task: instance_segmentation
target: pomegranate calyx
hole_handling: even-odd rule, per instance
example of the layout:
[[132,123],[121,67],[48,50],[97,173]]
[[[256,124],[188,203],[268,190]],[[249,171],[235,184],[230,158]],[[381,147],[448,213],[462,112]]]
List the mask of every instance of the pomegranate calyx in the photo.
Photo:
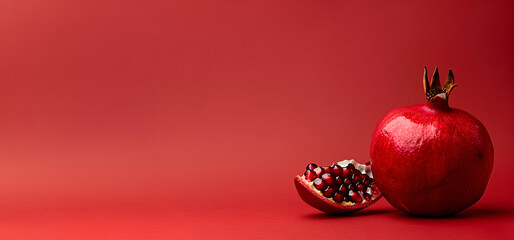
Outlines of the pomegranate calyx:
[[437,101],[441,101],[447,102],[452,89],[458,85],[454,83],[454,78],[452,70],[450,68],[448,76],[443,88],[442,89],[439,77],[438,68],[436,67],[433,74],[430,84],[429,84],[427,76],[427,69],[425,65],[424,69],[423,80],[423,84],[425,92],[426,98],[429,101],[433,103]]
[[458,86],[458,85],[454,83],[454,77],[453,73],[451,69],[449,69],[449,73],[448,74],[447,79],[443,87],[447,95],[448,96],[449,96],[454,87]]

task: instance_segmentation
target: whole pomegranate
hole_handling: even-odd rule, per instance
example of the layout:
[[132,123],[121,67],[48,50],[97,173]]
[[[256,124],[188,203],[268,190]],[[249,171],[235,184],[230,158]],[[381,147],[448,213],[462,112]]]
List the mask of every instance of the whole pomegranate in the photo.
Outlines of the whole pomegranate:
[[448,107],[448,97],[455,86],[453,72],[450,70],[446,82],[442,89],[437,68],[434,73],[430,84],[428,84],[426,66],[424,70],[423,83],[427,100],[426,104],[409,106],[398,108],[386,114],[378,124],[373,135],[370,149],[371,165],[376,183],[383,195],[394,207],[411,215],[426,216],[445,216],[454,214],[467,208],[479,200],[485,191],[493,166],[493,148],[491,140],[485,127],[480,121],[465,111]]

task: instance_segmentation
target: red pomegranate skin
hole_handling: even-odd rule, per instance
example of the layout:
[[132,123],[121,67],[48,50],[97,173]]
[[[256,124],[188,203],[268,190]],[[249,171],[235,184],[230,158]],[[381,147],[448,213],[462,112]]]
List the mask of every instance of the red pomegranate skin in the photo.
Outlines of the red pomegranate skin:
[[485,191],[493,166],[493,146],[487,130],[479,120],[462,110],[450,108],[447,102],[441,99],[436,99],[437,101],[424,104],[402,107],[391,111],[379,122],[373,134],[371,146],[371,166],[377,185],[384,196],[394,207],[411,215],[426,216],[445,216],[454,214],[467,208],[479,200]]

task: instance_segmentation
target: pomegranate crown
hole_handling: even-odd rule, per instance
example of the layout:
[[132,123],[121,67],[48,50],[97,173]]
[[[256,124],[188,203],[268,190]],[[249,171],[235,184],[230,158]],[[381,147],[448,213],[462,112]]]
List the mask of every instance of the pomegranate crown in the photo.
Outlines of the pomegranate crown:
[[424,67],[423,84],[427,100],[434,102],[438,97],[448,102],[448,98],[452,90],[457,84],[454,83],[454,76],[452,70],[450,69],[448,74],[447,79],[443,87],[441,85],[439,77],[438,68],[436,67],[431,80],[430,85],[427,77],[427,70],[426,66]]

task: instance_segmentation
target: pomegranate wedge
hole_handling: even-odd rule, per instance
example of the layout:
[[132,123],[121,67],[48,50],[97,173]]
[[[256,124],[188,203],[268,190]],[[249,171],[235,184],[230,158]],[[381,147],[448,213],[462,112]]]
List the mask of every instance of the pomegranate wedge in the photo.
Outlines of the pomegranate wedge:
[[333,214],[346,214],[354,212],[367,207],[371,205],[381,198],[381,194],[374,181],[369,165],[360,164],[352,160],[345,160],[328,167],[320,167],[313,163],[307,165],[305,173],[301,176],[296,176],[294,182],[297,190],[300,196],[306,203],[315,208],[326,213]]

